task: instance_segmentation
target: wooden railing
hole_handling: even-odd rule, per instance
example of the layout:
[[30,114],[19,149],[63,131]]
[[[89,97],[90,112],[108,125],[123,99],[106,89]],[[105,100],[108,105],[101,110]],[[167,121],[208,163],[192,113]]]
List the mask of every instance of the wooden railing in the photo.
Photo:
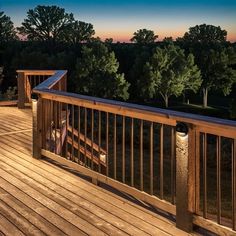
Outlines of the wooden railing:
[[55,74],[56,71],[54,70],[40,70],[17,70],[17,74],[18,74],[17,78],[18,90],[18,108],[24,108],[26,104],[31,103],[31,97],[32,89],[44,81],[49,77]]
[[[45,156],[73,168],[90,177],[94,183],[102,182],[114,187],[158,208],[167,213],[176,217],[176,226],[186,231],[191,231],[194,224],[221,235],[236,235],[236,122],[161,109],[80,95],[66,92],[66,71],[55,71],[53,75],[33,89],[32,103],[33,113],[33,157],[38,158]],[[36,72],[27,71],[29,77]],[[44,75],[42,70],[36,75]]]

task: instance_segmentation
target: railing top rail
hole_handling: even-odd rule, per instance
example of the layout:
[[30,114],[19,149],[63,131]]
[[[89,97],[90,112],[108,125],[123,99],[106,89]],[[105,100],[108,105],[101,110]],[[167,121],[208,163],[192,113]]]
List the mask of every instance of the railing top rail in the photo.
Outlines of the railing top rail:
[[[33,90],[36,93],[41,94],[42,97],[53,100],[75,105],[86,106],[86,107],[101,110],[107,112],[133,117],[138,118],[143,119],[147,118],[147,120],[155,121],[155,118],[162,118],[165,124],[174,125],[179,121],[188,123],[194,125],[200,129],[200,131],[205,132],[212,131],[213,133],[218,131],[219,129],[221,133],[224,129],[224,135],[227,137],[236,137],[236,121],[229,120],[212,117],[205,116],[181,112],[158,108],[146,106],[117,101],[88,96],[65,92],[46,89],[45,86],[41,86],[41,84]],[[156,119],[157,123],[159,119]]]
[[15,72],[20,73],[24,73],[26,75],[52,75],[58,70],[18,70]]
[[37,86],[35,87],[33,91],[36,89],[39,90],[46,89],[50,89],[59,81],[60,81],[61,78],[67,74],[67,70],[56,70],[49,78],[41,83]]

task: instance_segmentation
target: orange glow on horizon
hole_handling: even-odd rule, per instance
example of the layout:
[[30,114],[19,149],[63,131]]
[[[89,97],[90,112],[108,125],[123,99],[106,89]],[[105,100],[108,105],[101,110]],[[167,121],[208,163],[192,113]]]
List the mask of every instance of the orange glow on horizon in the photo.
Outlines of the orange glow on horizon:
[[235,34],[231,34],[227,36],[227,41],[230,41],[232,43],[236,42],[236,34],[234,35]]

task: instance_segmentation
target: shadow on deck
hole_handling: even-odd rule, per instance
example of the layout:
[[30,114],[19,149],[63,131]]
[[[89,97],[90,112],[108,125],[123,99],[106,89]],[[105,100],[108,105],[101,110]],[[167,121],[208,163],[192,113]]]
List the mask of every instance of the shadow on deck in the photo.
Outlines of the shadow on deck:
[[38,160],[32,158],[32,117],[30,109],[19,110],[14,107],[0,107],[0,235],[92,235],[188,235],[182,231],[177,229],[174,222],[155,213],[149,210],[135,199],[130,200],[128,196],[104,187],[106,186],[97,186],[91,183],[78,173],[44,159]]

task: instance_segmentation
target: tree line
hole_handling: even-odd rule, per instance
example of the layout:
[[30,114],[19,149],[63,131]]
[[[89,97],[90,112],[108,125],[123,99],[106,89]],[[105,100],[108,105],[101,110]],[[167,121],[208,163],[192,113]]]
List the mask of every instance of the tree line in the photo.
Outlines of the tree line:
[[234,88],[236,80],[236,45],[227,41],[227,32],[219,26],[203,24],[190,27],[183,37],[178,38],[174,41],[170,36],[159,42],[158,37],[152,30],[140,29],[135,32],[130,40],[133,43],[113,43],[113,39],[109,38],[102,41],[99,37],[94,37],[95,31],[92,24],[81,21],[75,19],[72,13],[67,13],[64,9],[57,6],[38,6],[28,11],[26,17],[20,27],[15,28],[9,16],[5,16],[4,12],[0,12],[0,66],[4,67],[4,78],[2,82],[2,88],[14,85],[14,74],[16,69],[69,69],[69,87],[71,91],[89,95],[122,100],[142,101],[146,102],[153,99],[161,99],[168,108],[170,97],[188,96],[188,94],[202,92],[204,108],[208,105],[208,94],[215,91],[225,96],[230,94]]

